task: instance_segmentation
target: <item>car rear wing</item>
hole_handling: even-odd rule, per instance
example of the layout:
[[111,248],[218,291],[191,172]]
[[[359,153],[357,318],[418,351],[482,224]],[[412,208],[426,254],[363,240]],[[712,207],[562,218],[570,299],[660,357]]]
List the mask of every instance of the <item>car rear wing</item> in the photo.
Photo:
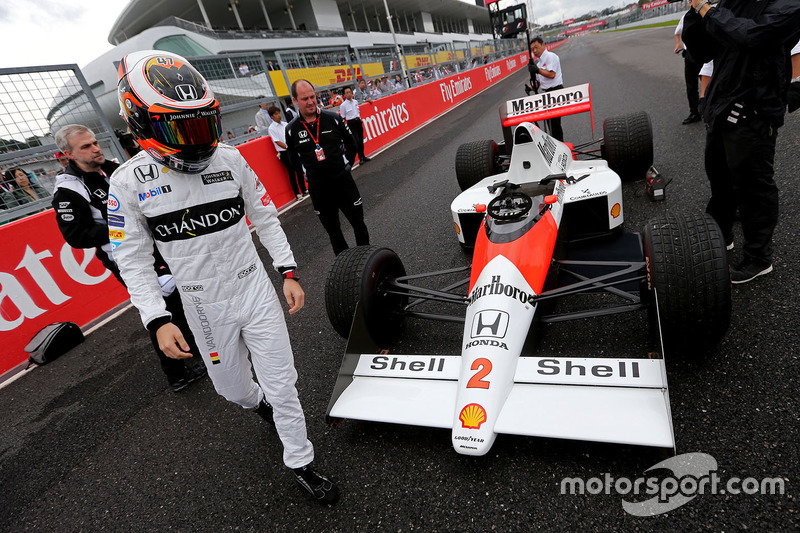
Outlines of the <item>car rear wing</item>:
[[590,84],[586,84],[537,94],[521,98],[510,100],[500,106],[500,116],[505,138],[508,145],[512,128],[524,122],[535,122],[570,115],[589,112],[593,133],[594,131],[594,122]]

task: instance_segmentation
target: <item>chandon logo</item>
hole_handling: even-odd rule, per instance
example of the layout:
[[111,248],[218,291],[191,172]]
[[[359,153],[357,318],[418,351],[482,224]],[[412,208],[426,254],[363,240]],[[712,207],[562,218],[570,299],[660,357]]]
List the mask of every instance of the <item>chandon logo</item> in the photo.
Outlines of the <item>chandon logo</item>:
[[195,206],[185,209],[148,218],[148,225],[156,240],[163,242],[188,239],[218,232],[233,226],[244,217],[244,204],[241,196]]

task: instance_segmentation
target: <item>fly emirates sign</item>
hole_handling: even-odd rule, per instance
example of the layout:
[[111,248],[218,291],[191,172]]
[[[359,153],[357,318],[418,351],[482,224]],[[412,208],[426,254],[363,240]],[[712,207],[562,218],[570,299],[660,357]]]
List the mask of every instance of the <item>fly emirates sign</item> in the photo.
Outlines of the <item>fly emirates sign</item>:
[[94,249],[74,250],[63,241],[56,224],[53,210],[3,226],[4,251],[0,259],[0,341],[3,347],[0,351],[0,375],[28,358],[23,349],[39,329],[54,322],[69,321],[84,325],[128,298],[126,290],[94,257]]
[[360,106],[360,114],[363,122],[365,143],[368,151],[375,151],[424,125],[429,121],[446,112],[456,105],[503,79],[512,73],[527,65],[527,54],[523,53],[498,61],[405,90]]

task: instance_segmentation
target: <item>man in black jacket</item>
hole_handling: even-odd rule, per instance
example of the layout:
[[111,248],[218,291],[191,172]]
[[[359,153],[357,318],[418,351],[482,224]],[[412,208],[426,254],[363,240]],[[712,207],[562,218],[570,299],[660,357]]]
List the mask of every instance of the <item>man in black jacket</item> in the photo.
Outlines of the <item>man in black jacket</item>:
[[304,166],[309,193],[315,210],[329,235],[333,250],[336,255],[347,249],[348,245],[342,233],[338,214],[340,209],[353,227],[357,245],[369,245],[369,234],[365,223],[361,196],[350,172],[353,163],[347,159],[346,154],[356,154],[357,148],[353,135],[342,117],[332,112],[318,109],[314,87],[309,81],[301,79],[292,83],[291,94],[300,115],[286,126],[286,144],[295,169]]
[[790,51],[800,36],[800,4],[795,0],[721,0],[713,10],[707,0],[691,0],[692,8],[685,18],[683,39],[701,64],[714,60],[714,73],[705,94],[704,117],[708,130],[705,154],[705,165],[711,188],[711,198],[706,209],[719,224],[729,249],[733,247],[733,223],[738,206],[744,236],[743,261],[731,269],[731,281],[735,284],[747,282],[772,271],[772,237],[778,218],[778,189],[774,179],[774,159],[778,127],[783,125],[791,76]]
[[[118,216],[113,213],[118,207],[114,198],[109,198],[109,179],[119,165],[112,161],[106,160],[97,140],[91,130],[81,125],[71,124],[60,128],[55,137],[59,149],[69,157],[69,163],[57,177],[52,203],[59,228],[66,242],[74,248],[95,248],[97,258],[122,283],[109,238],[109,229],[123,226]],[[184,361],[167,357],[158,347],[158,340],[152,332],[151,340],[172,389],[178,392],[207,373],[203,364],[187,367]],[[166,264],[159,254],[154,250],[154,268],[158,274],[167,308],[173,314],[173,322],[177,320],[185,325],[185,317],[178,293]],[[199,353],[187,325],[182,331],[187,332],[186,339],[190,345],[192,353]],[[153,168],[141,168],[140,179],[157,176],[157,169],[153,174]]]

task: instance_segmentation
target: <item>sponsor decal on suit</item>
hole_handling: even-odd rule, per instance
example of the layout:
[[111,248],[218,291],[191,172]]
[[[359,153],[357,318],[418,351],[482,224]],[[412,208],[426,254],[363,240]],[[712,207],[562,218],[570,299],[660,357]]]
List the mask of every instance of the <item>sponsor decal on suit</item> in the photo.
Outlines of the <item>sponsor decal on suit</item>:
[[219,183],[226,181],[233,181],[232,173],[229,171],[222,171],[209,174],[202,174],[201,178],[204,185],[209,185]]
[[147,165],[141,165],[134,168],[133,172],[135,176],[140,183],[144,183],[158,179],[160,175],[157,165],[153,164],[149,164]]
[[125,222],[124,216],[115,214],[109,214],[107,220],[108,226],[124,228]]
[[189,239],[221,231],[233,226],[241,220],[245,215],[243,198],[237,197],[202,204],[148,218],[147,223],[155,240],[163,242]]

